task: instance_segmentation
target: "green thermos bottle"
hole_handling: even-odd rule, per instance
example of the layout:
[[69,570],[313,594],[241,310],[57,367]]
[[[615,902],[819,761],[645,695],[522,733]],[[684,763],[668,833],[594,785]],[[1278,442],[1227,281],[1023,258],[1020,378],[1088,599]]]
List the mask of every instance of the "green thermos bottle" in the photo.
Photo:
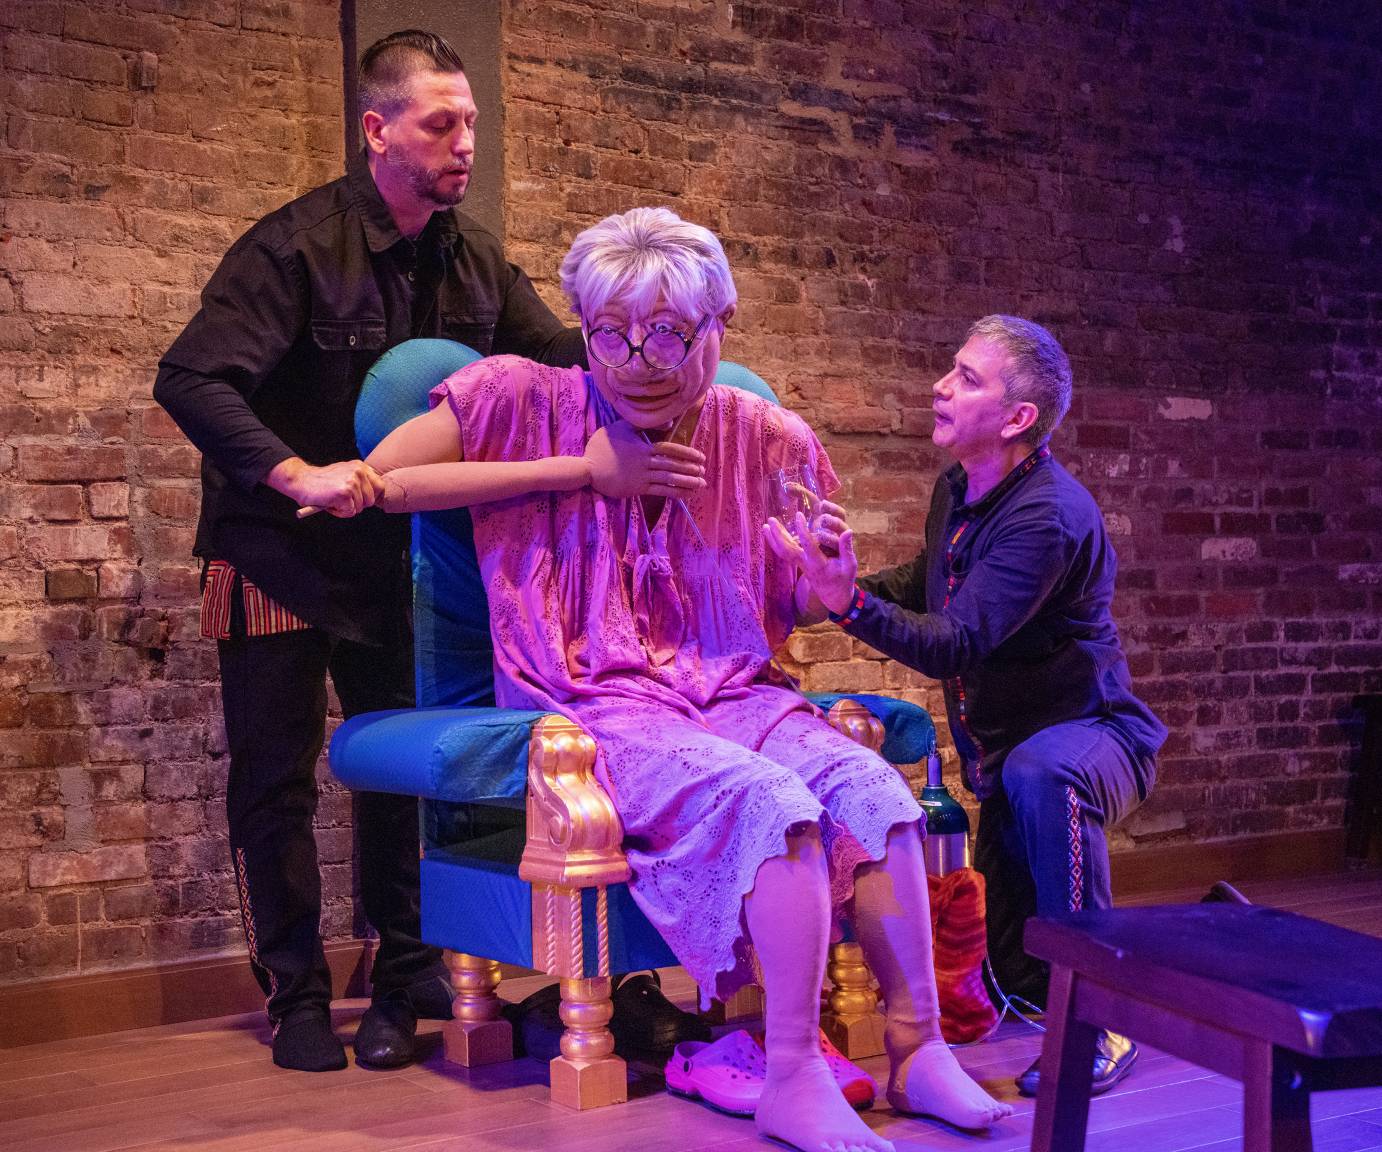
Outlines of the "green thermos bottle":
[[933,747],[927,759],[926,783],[918,798],[926,819],[926,836],[924,842],[924,856],[928,873],[941,877],[958,868],[971,866],[972,862],[969,834],[970,828],[968,814],[942,781],[941,760],[937,750]]

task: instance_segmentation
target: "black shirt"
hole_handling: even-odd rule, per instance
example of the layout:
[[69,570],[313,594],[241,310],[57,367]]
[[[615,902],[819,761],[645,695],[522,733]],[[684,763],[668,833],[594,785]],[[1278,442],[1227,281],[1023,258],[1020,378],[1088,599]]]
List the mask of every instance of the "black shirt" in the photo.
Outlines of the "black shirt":
[[270,213],[232,246],[202,292],[202,306],[161,361],[153,395],[203,454],[203,498],[195,554],[227,560],[293,613],[316,626],[348,638],[378,644],[393,642],[406,624],[408,577],[404,561],[409,521],[371,509],[350,520],[321,515],[298,521],[292,501],[261,484],[272,467],[295,455],[316,466],[356,458],[353,413],[365,373],[384,351],[413,336],[444,337],[465,343],[483,354],[512,353],[561,367],[586,362],[580,331],[566,328],[540,300],[524,272],[506,261],[498,240],[461,212],[438,210],[414,242],[400,235],[361,153],[342,177]]
[[1039,730],[1057,723],[1090,719],[1108,721],[1136,757],[1153,757],[1166,737],[1166,728],[1132,692],[1130,676],[1111,611],[1117,562],[1095,500],[1043,447],[1030,454],[1000,484],[972,504],[965,504],[966,474],[955,464],[936,482],[925,530],[925,549],[911,562],[859,580],[866,594],[863,609],[849,631],[886,655],[942,681],[951,730],[964,766],[966,783],[982,798],[994,790],[1006,753]]

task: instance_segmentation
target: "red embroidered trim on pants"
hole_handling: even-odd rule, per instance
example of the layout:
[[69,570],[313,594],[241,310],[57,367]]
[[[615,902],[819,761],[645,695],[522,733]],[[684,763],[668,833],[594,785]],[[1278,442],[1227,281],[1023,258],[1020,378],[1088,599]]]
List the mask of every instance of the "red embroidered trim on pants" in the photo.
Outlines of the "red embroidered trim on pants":
[[1069,907],[1071,911],[1081,910],[1083,906],[1083,852],[1080,804],[1074,787],[1067,786],[1066,791],[1068,834],[1069,838]]
[[[236,849],[234,859],[242,913],[242,922],[246,939],[249,957],[252,963],[267,973],[270,986],[269,998],[275,995],[278,989],[276,977],[273,972],[262,965],[259,959],[257,944],[257,937],[246,872],[243,849]],[[274,1021],[273,1030],[276,1035],[278,1022]]]

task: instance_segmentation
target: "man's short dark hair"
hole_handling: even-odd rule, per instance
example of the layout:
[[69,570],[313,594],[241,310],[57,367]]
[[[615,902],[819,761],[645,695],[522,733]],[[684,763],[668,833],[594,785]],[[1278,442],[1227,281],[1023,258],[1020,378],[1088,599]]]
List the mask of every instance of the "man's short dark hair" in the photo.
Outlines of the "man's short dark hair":
[[444,37],[414,28],[393,33],[375,42],[363,53],[358,70],[358,107],[360,112],[373,111],[389,120],[406,105],[410,97],[408,81],[417,71],[464,72],[464,66],[459,56]]
[[970,328],[968,336],[984,338],[1000,346],[1007,353],[1008,363],[1002,374],[1005,403],[1031,402],[1037,407],[1038,417],[1024,438],[1035,445],[1044,442],[1061,422],[1070,407],[1072,392],[1072,373],[1067,355],[1055,337],[1045,328],[1034,322],[1010,315],[994,314],[982,318]]

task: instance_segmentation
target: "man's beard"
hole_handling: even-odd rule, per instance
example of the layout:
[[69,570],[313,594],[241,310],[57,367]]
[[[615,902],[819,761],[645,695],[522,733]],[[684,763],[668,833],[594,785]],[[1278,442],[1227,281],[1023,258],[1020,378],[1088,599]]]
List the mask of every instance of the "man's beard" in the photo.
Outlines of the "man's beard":
[[419,164],[408,157],[394,153],[385,155],[386,162],[401,173],[410,190],[419,198],[443,208],[453,207],[461,203],[468,187],[468,180],[453,193],[442,193],[437,186],[441,178],[453,172],[468,171],[468,166],[430,169]]

